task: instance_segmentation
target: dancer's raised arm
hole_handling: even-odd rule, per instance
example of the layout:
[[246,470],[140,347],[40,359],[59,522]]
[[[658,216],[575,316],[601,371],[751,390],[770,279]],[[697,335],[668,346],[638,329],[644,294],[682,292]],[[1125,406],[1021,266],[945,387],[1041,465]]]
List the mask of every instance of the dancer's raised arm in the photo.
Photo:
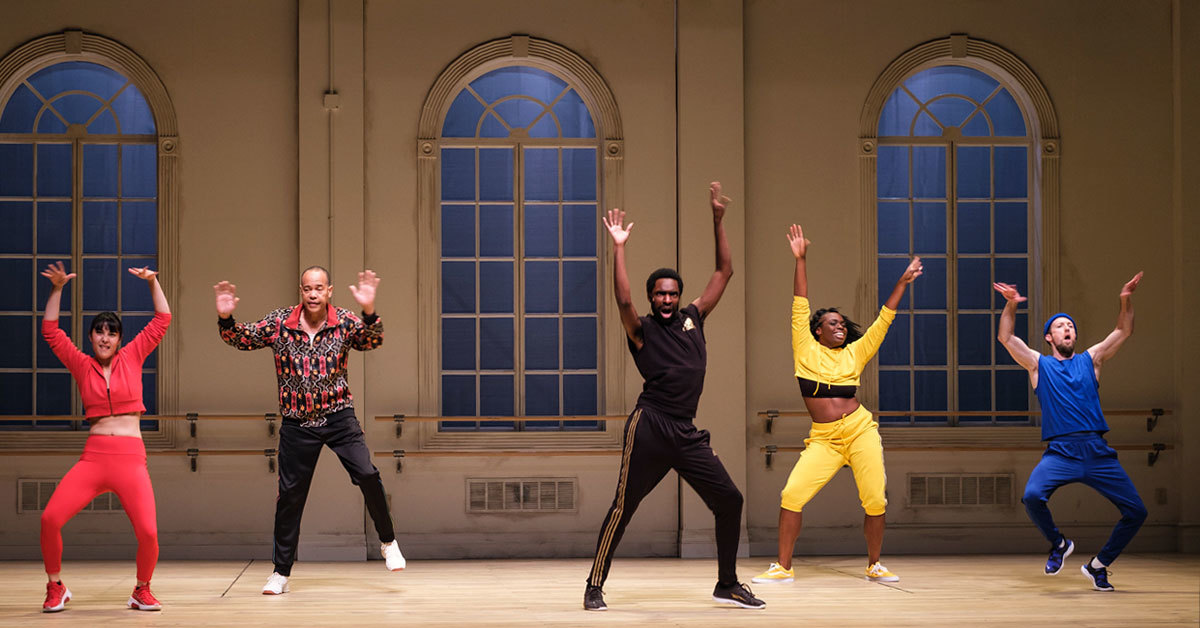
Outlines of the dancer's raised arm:
[[1132,335],[1134,327],[1134,310],[1131,296],[1138,286],[1144,272],[1139,272],[1124,285],[1119,295],[1120,305],[1116,327],[1103,340],[1089,348],[1088,351],[1092,358],[1098,378],[1102,363],[1113,356],[1125,341]]
[[692,302],[698,309],[703,318],[716,307],[733,274],[731,253],[723,223],[723,218],[731,199],[721,193],[722,187],[720,182],[711,182],[710,187],[710,201],[713,219],[715,250],[715,269],[701,295]]
[[622,323],[630,340],[640,349],[642,341],[641,334],[641,321],[633,304],[626,266],[624,246],[632,231],[633,223],[624,224],[625,212],[617,208],[612,208],[602,220],[612,239],[614,246],[614,260],[613,275],[614,293]]

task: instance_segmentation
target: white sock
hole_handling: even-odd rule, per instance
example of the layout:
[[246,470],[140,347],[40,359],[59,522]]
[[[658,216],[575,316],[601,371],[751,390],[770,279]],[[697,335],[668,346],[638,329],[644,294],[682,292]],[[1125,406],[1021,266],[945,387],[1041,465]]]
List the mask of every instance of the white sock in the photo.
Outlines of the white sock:
[[1094,569],[1102,569],[1106,568],[1106,565],[1102,564],[1098,559],[1094,557],[1090,562],[1090,566]]
[[1067,544],[1067,541],[1065,537],[1064,537],[1058,546],[1060,548],[1065,548]]

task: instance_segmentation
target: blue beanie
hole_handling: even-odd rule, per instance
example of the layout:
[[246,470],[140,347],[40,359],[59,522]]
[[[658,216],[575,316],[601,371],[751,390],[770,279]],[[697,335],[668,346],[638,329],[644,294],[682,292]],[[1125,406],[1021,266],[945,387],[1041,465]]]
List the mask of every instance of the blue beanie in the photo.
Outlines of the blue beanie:
[[1049,334],[1051,325],[1057,318],[1067,318],[1074,325],[1076,324],[1073,318],[1069,315],[1065,313],[1061,312],[1053,315],[1047,320],[1044,326],[1043,335]]

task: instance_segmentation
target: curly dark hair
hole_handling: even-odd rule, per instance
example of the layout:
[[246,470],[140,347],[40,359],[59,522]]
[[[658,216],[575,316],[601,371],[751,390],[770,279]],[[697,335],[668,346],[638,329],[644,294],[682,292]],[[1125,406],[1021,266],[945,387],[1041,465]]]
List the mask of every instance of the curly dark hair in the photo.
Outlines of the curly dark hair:
[[823,308],[815,311],[810,318],[810,331],[814,337],[818,339],[816,331],[820,324],[823,316],[830,313],[836,313],[842,316],[846,329],[846,338],[842,346],[848,345],[856,341],[862,337],[863,333],[859,325],[844,315],[836,308]]
[[677,282],[680,295],[682,295],[683,289],[683,280],[675,269],[668,268],[659,268],[651,273],[648,278],[646,284],[647,297],[652,297],[655,285],[658,280],[664,278],[668,278],[673,279]]

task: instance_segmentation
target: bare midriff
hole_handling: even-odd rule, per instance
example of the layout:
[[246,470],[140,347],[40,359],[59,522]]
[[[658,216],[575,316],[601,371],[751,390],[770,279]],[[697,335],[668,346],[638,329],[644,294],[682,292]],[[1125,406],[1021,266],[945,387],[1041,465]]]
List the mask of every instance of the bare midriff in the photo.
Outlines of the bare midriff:
[[858,409],[860,405],[856,398],[834,397],[802,397],[813,423],[827,423],[839,420]]
[[89,433],[94,435],[123,436],[141,438],[140,424],[141,413],[134,414],[112,415],[104,417],[89,419],[91,423]]

